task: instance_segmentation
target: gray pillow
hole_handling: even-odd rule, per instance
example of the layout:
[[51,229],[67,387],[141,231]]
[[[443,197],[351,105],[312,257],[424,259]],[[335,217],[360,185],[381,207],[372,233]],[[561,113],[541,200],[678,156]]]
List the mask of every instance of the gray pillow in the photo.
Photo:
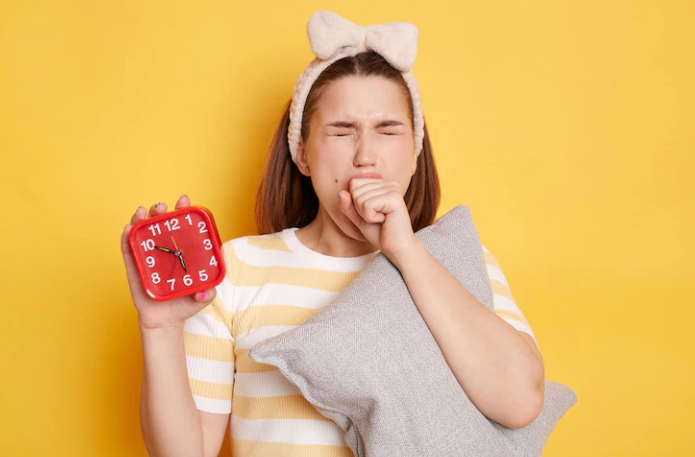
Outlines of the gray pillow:
[[[575,392],[563,384],[546,380],[544,403],[541,413],[532,423],[521,429],[510,429],[484,416],[469,399],[447,364],[437,343],[419,312],[398,269],[381,252],[327,305],[301,325],[256,344],[248,353],[254,361],[276,367],[322,415],[332,420],[345,431],[345,442],[357,457],[432,456],[539,456],[557,422],[577,400]],[[487,307],[493,310],[493,296],[481,243],[468,206],[460,205],[443,215],[431,225],[416,232],[415,236],[426,248],[464,287]]]

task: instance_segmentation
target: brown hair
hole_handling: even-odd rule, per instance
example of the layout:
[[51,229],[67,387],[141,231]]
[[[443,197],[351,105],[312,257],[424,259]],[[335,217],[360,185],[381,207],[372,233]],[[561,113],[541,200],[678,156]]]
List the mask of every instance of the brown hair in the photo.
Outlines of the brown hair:
[[[300,173],[290,154],[288,139],[290,100],[273,137],[264,165],[265,171],[257,193],[255,212],[256,223],[260,235],[274,233],[290,227],[305,227],[318,215],[319,201],[313,187],[310,178]],[[306,143],[309,133],[309,120],[323,91],[332,82],[345,76],[381,76],[399,84],[407,98],[410,109],[409,118],[413,122],[413,112],[412,101],[408,87],[400,72],[389,64],[383,57],[373,51],[369,51],[337,60],[324,70],[315,81],[308,95],[302,118],[302,137]],[[434,222],[440,199],[440,186],[428,133],[425,122],[423,148],[417,160],[417,167],[404,198],[410,215],[413,231],[418,231]]]

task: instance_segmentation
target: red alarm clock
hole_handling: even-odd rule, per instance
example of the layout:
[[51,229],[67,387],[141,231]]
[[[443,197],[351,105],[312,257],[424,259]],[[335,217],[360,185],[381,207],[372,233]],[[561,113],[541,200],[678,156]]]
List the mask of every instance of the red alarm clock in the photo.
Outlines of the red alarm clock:
[[191,206],[139,221],[133,227],[129,235],[129,243],[146,293],[152,298],[159,301],[165,301],[211,288],[221,283],[225,277],[226,267],[221,241],[212,214],[207,208],[200,206]]

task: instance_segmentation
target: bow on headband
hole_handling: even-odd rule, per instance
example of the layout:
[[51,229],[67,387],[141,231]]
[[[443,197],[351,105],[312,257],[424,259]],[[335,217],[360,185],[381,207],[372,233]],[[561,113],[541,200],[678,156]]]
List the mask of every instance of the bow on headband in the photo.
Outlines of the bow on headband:
[[316,57],[325,60],[331,59],[341,52],[351,55],[371,50],[379,54],[394,67],[402,72],[410,70],[414,64],[417,50],[418,30],[414,25],[406,22],[393,22],[385,24],[370,25],[366,27],[359,26],[331,11],[322,10],[314,13],[310,18],[307,24],[307,33],[312,51]]
[[415,62],[418,36],[418,29],[412,24],[404,22],[394,22],[360,27],[331,11],[321,10],[313,13],[307,24],[307,33],[312,51],[316,57],[298,78],[294,88],[289,114],[290,121],[287,136],[291,158],[296,163],[301,131],[304,107],[309,93],[313,84],[322,72],[336,60],[370,50],[382,56],[390,65],[399,70],[410,91],[413,109],[413,124],[416,159],[424,148],[424,121],[419,86],[411,70]]

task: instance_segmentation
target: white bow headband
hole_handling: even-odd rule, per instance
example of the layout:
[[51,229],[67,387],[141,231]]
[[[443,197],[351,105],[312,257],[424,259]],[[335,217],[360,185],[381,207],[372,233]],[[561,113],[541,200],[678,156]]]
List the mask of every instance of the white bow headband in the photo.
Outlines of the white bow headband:
[[413,105],[414,137],[416,150],[415,157],[419,156],[423,146],[424,132],[424,120],[418,83],[410,69],[414,64],[417,50],[418,30],[414,25],[406,22],[394,22],[361,27],[330,11],[323,10],[313,13],[307,24],[307,33],[312,51],[316,57],[299,77],[294,89],[290,110],[290,123],[288,131],[288,139],[291,156],[295,164],[301,130],[302,117],[307,97],[313,84],[323,70],[338,59],[371,50],[382,56],[387,62],[400,71],[409,88]]

